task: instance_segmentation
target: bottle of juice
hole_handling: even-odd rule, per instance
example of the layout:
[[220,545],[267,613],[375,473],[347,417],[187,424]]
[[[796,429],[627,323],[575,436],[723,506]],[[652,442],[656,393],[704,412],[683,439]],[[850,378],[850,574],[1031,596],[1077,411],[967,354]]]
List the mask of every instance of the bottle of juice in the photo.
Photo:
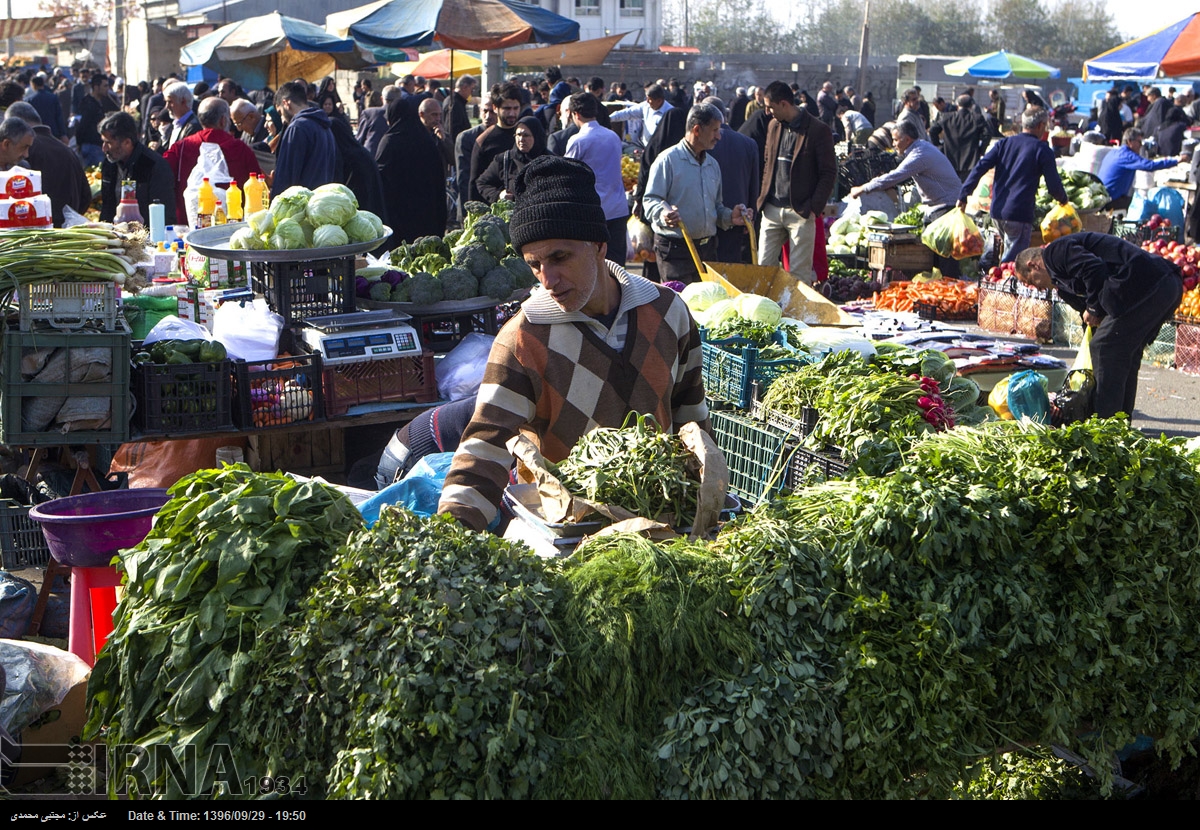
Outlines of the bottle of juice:
[[264,195],[265,185],[259,178],[257,174],[251,174],[251,177],[247,181],[244,192],[245,194],[245,211],[246,215],[251,215],[264,209]]
[[213,217],[216,207],[216,197],[215,192],[208,178],[204,177],[198,195],[198,205],[197,228],[204,228],[213,225]]
[[226,196],[228,208],[227,210],[228,220],[232,222],[240,222],[243,218],[243,192],[238,186],[235,180],[229,184]]

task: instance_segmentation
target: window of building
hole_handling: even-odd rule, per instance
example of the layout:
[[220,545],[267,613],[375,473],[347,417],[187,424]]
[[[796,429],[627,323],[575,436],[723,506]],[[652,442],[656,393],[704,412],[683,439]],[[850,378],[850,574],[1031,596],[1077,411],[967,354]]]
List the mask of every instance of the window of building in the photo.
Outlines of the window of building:
[[575,16],[600,16],[600,0],[575,0]]
[[644,6],[645,0],[620,0],[620,16],[633,16],[640,17],[644,16]]

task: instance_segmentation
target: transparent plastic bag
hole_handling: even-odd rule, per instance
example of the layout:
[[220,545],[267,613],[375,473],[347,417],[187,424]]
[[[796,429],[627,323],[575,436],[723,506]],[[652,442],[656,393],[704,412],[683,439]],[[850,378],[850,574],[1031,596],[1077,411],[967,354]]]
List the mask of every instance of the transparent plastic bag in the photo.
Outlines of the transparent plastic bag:
[[463,399],[477,394],[480,387],[492,345],[495,340],[494,336],[473,332],[468,335],[440,360],[436,369],[436,375],[439,394],[443,400],[452,401]]
[[984,241],[976,223],[962,210],[956,209],[949,211],[926,227],[921,238],[923,243],[941,257],[959,260],[979,256],[983,253]]

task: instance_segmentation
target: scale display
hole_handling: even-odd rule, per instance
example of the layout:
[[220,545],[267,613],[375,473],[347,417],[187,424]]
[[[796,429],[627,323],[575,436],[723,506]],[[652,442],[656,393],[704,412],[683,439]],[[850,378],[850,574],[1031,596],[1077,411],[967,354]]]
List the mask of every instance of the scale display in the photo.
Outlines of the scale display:
[[398,352],[413,352],[419,350],[413,332],[394,332],[392,333],[377,333],[339,337],[335,336],[326,336],[322,341],[322,349],[327,359],[381,355],[393,356]]

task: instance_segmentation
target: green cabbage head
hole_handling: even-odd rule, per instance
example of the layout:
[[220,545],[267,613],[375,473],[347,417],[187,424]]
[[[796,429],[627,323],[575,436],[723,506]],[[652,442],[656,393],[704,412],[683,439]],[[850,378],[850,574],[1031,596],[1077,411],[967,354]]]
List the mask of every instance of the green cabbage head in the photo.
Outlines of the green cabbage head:
[[337,193],[346,197],[354,204],[356,211],[358,207],[358,201],[356,196],[353,191],[344,184],[336,183],[329,183],[318,187],[313,191],[314,195],[326,193]]
[[288,218],[277,222],[271,238],[271,248],[276,250],[285,249],[299,249],[306,248],[308,244],[303,230],[300,225],[295,219]]
[[321,225],[314,230],[312,240],[314,247],[329,247],[340,246],[349,244],[349,240],[345,231],[340,227],[336,225]]
[[299,186],[292,186],[276,196],[271,203],[270,210],[276,223],[283,219],[290,218],[300,219],[304,217],[308,203],[313,194],[309,189]]
[[359,210],[343,227],[349,239],[354,242],[369,242],[379,238],[383,235],[383,226],[378,216],[369,211]]
[[314,227],[325,225],[343,225],[355,216],[357,211],[356,203],[350,198],[339,192],[328,191],[321,193],[314,193],[307,205],[307,218]]

